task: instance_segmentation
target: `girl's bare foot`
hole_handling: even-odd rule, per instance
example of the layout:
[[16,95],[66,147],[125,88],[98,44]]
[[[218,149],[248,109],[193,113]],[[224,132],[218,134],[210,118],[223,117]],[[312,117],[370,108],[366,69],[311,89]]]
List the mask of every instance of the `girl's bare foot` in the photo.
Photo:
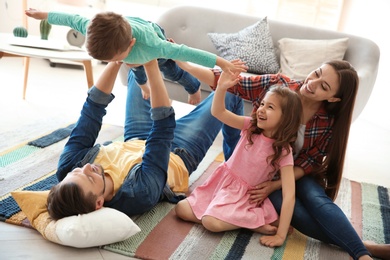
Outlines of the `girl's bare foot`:
[[201,102],[201,91],[200,86],[198,90],[198,91],[193,94],[188,94],[188,103],[192,105],[196,105]]
[[272,226],[272,225],[267,224],[265,225],[264,225],[255,229],[252,230],[255,232],[256,232],[267,235],[272,235],[276,234],[277,230],[277,227],[276,226]]

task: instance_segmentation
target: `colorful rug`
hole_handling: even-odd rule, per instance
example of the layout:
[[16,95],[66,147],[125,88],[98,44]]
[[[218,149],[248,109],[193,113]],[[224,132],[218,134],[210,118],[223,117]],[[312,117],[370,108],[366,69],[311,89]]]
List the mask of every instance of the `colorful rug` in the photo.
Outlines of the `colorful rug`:
[[[10,194],[11,191],[18,190],[47,190],[57,183],[55,173],[59,157],[62,150],[74,125],[71,124],[56,130],[12,146],[0,152],[0,220],[20,225],[31,226]],[[108,125],[103,125],[97,140],[98,143],[115,140],[123,140],[123,128],[118,126]]]
[[[3,148],[0,152],[0,198],[10,192],[36,180],[45,175],[56,170],[58,160],[61,152],[66,142],[71,130],[75,125],[69,124],[54,131],[49,132],[39,136],[34,136],[30,139],[24,140],[19,143],[17,139],[8,147]],[[103,125],[102,129],[97,140],[98,143],[114,140],[116,138],[123,138],[123,128],[118,126],[108,125]],[[5,142],[9,143],[8,136],[0,136],[0,143]],[[25,135],[29,132],[26,129]],[[32,128],[30,132],[35,132]]]
[[[224,259],[295,259],[341,259],[350,260],[349,255],[337,247],[325,244],[307,237],[296,230],[289,236],[284,245],[275,249],[264,247],[259,244],[259,234],[246,230],[218,233],[213,233],[206,230],[200,225],[181,221],[174,215],[174,205],[167,203],[161,203],[152,210],[133,219],[141,229],[140,233],[124,241],[104,246],[104,249],[128,256],[143,259]],[[390,209],[388,192],[387,188],[370,184],[356,182],[343,179],[340,193],[336,202],[350,219],[355,228],[364,240],[371,240],[381,243],[390,242],[388,235],[384,234],[384,230],[389,230],[390,218]],[[190,191],[205,180],[208,175],[215,169],[220,162],[217,158],[197,181],[192,184]]]
[[[210,233],[200,225],[181,221],[174,215],[174,205],[167,203],[160,203],[149,212],[132,218],[141,227],[141,232],[124,241],[104,246],[103,249],[120,254],[141,259],[289,259],[350,259],[348,254],[336,247],[324,244],[303,235],[295,230],[281,247],[272,249],[259,245],[259,239],[260,235],[246,230],[218,233]],[[25,216],[8,192],[15,190],[46,190],[57,183],[55,172],[59,155],[67,139],[68,126],[48,134],[31,139],[0,152],[0,220],[5,222],[28,227],[32,227]],[[390,243],[389,234],[385,234],[383,230],[389,230],[390,224],[390,207],[389,192],[387,188],[371,184],[361,183],[343,179],[339,195],[336,202],[350,219],[355,228],[364,240],[371,240],[381,243]],[[191,183],[190,192],[207,178],[222,160],[220,143],[212,146],[205,159],[190,179]],[[102,143],[123,138],[123,128],[116,126],[104,125],[97,142]]]

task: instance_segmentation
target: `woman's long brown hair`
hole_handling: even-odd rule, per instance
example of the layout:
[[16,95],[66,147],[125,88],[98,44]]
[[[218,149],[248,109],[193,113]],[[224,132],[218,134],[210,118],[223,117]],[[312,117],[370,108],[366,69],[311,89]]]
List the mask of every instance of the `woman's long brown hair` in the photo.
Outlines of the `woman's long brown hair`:
[[343,170],[345,158],[353,111],[354,106],[358,89],[359,81],[358,75],[356,71],[349,62],[341,60],[335,60],[324,63],[333,67],[338,75],[339,79],[339,90],[336,96],[341,99],[340,102],[336,102],[330,103],[326,101],[325,108],[328,113],[334,115],[334,124],[332,130],[332,138],[327,150],[327,154],[321,168],[316,171],[316,172],[323,182],[327,194],[331,199],[335,200],[340,186]]

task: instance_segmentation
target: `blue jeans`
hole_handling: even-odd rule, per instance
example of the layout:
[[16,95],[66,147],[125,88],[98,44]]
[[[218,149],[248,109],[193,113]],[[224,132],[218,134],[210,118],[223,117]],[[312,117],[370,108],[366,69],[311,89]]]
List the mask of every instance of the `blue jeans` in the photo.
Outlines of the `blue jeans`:
[[[221,129],[224,134],[234,136],[224,146],[229,151],[233,150],[239,137],[240,131],[223,125],[220,121],[211,115],[211,106],[214,93],[211,93],[208,97],[195,107],[193,111],[176,121],[176,127],[174,131],[174,137],[172,142],[171,151],[179,155],[183,160],[190,174],[194,171],[202,160]],[[150,117],[150,101],[142,99],[141,89],[136,85],[133,72],[130,70],[128,76],[128,89],[124,135],[125,141],[135,138],[142,139],[146,139],[151,131],[153,122]],[[232,94],[227,93],[225,100],[226,108],[234,113],[243,115],[243,102],[241,98]],[[161,157],[155,156],[157,160],[161,160]]]
[[[317,183],[315,179],[311,176],[304,176],[296,182],[296,200],[291,225],[302,233],[310,237],[317,239],[326,243],[337,245],[349,253],[354,259],[358,259],[361,255],[369,254],[355,230],[348,219],[340,208],[326,195],[323,187]],[[282,202],[282,193],[280,189],[268,195],[278,213],[280,214]]]
[[[128,92],[126,104],[126,113],[124,135],[124,140],[127,141],[134,138],[139,139],[146,140],[145,150],[142,158],[142,162],[131,169],[127,177],[119,190],[111,201],[105,203],[104,206],[111,207],[123,212],[130,216],[143,213],[149,210],[154,206],[162,199],[164,194],[169,201],[176,202],[178,198],[171,199],[170,195],[167,195],[166,190],[167,170],[171,151],[180,156],[186,166],[190,175],[197,167],[214,141],[222,126],[221,122],[211,115],[212,94],[187,115],[175,121],[172,114],[167,118],[161,117],[162,119],[151,118],[151,110],[153,118],[157,108],[151,109],[149,100],[144,100],[140,89],[135,82],[133,73],[130,69],[128,76]],[[226,98],[226,107],[233,112],[237,112],[233,108],[242,108],[242,99],[229,93]],[[177,127],[172,127],[174,122]]]
[[[158,59],[158,62],[160,70],[166,79],[177,82],[184,87],[186,91],[190,94],[196,93],[199,89],[200,83],[197,79],[187,72],[181,69],[176,63],[176,62],[170,59]],[[147,83],[147,78],[143,66],[132,68],[132,70],[134,73],[136,82],[140,85]]]

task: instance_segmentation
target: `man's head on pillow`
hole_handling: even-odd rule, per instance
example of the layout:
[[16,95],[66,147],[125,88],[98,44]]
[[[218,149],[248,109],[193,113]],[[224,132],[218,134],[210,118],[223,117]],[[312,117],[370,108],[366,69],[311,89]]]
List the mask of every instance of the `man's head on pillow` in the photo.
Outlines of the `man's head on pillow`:
[[48,212],[52,219],[57,220],[66,217],[81,214],[85,214],[96,210],[102,207],[104,203],[104,195],[106,187],[105,175],[103,169],[100,165],[92,164],[87,164],[81,168],[76,168],[71,172],[58,184],[51,188],[47,201]]

